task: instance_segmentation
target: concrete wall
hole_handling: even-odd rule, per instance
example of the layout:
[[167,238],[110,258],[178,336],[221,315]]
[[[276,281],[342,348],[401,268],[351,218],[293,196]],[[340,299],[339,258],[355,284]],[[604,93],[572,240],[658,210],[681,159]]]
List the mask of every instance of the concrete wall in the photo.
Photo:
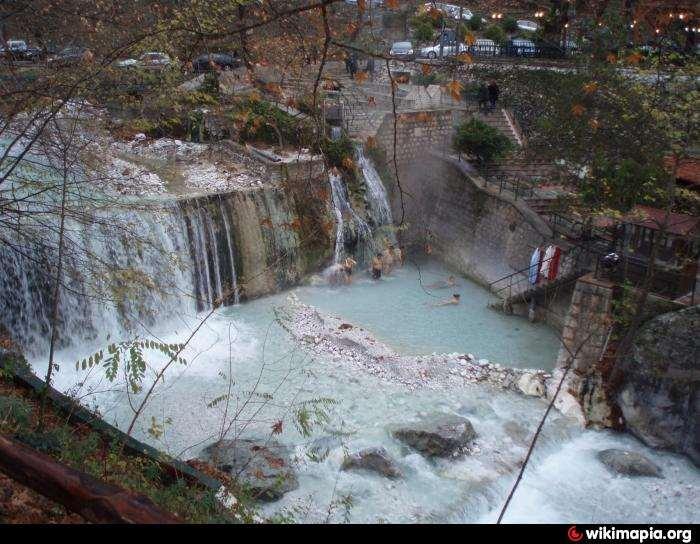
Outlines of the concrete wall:
[[468,165],[423,152],[416,152],[411,160],[401,164],[398,175],[403,193],[403,200],[396,179],[386,180],[391,199],[395,221],[399,223],[403,211],[405,225],[400,234],[401,242],[410,250],[423,251],[426,242],[431,244],[434,255],[456,270],[486,284],[528,266],[533,247],[551,240],[551,230],[536,214],[509,196],[496,194],[489,188],[481,187],[477,174],[467,175],[463,169],[469,169]]

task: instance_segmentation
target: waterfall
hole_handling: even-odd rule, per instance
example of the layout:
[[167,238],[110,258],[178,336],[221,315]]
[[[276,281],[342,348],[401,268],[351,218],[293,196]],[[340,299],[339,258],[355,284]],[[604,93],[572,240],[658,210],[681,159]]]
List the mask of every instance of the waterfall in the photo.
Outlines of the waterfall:
[[343,190],[342,185],[342,179],[338,174],[330,173],[329,178],[331,186],[331,190],[333,209],[336,219],[336,236],[334,252],[334,264],[338,264],[343,256],[344,246],[344,233],[345,227],[342,207],[343,203],[341,196]]
[[238,285],[234,254],[235,248],[232,242],[232,232],[228,209],[221,198],[219,198],[219,205],[222,218],[223,218],[226,236],[228,251],[229,263],[231,274],[231,284],[233,291],[233,298],[234,304],[240,304],[240,295]]
[[366,196],[368,205],[373,221],[377,227],[393,225],[393,220],[387,193],[382,181],[372,162],[365,156],[362,145],[356,146],[357,161],[361,169],[367,190]]
[[360,217],[351,205],[346,187],[341,176],[331,172],[329,176],[333,207],[336,218],[336,237],[334,255],[334,264],[338,264],[345,255],[349,246],[354,250],[350,252],[359,262],[364,263],[371,258],[370,254],[374,251],[374,243],[372,230],[365,220]]
[[[274,186],[187,198],[161,197],[135,199],[101,192],[87,183],[72,193],[66,206],[65,251],[59,301],[58,348],[82,344],[96,345],[150,333],[154,325],[165,327],[185,316],[271,293],[296,284],[326,261],[334,243],[325,228],[328,221],[327,202],[295,186]],[[51,169],[37,167],[38,160],[16,169],[22,175],[0,191],[0,200],[11,191],[13,207],[4,206],[0,232],[0,337],[7,334],[30,358],[43,357],[48,350],[57,259],[59,193],[35,190],[53,179]],[[370,227],[352,210],[342,180],[335,180],[334,201],[340,228],[336,252],[341,256],[346,235],[349,243],[371,239]],[[83,179],[84,172],[70,173],[77,180]],[[21,200],[22,191],[34,197]]]
[[[173,315],[192,310],[191,294],[193,290],[191,277],[186,268],[190,261],[187,255],[188,246],[182,217],[176,206],[166,205],[157,208],[138,210],[123,207],[101,210],[91,215],[89,221],[81,222],[71,219],[66,226],[62,281],[59,300],[58,347],[80,342],[108,342],[111,338],[131,336],[139,327],[154,325],[157,315]],[[4,227],[2,231],[4,243],[0,244],[0,307],[0,326],[32,357],[47,352],[51,325],[55,261],[56,231],[49,229],[35,230],[27,225],[20,235]]]
[[211,197],[206,197],[183,200],[181,206],[187,229],[192,265],[192,271],[197,309],[201,311],[216,306],[240,302],[235,260],[236,250],[230,209],[226,201],[219,195]]

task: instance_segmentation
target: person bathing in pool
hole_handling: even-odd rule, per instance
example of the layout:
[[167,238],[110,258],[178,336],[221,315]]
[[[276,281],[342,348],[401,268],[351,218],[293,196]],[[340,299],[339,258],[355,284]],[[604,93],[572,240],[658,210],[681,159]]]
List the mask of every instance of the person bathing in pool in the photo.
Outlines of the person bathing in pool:
[[461,298],[460,294],[453,294],[450,298],[442,301],[433,305],[436,307],[440,307],[452,305],[459,305],[460,303],[460,298]]
[[456,278],[451,274],[446,281],[439,281],[426,286],[426,289],[439,289],[452,288],[457,285]]
[[343,263],[343,267],[345,274],[345,283],[349,284],[352,280],[351,276],[352,276],[354,266],[358,263],[350,257],[347,257]]
[[372,260],[371,273],[373,280],[377,280],[381,279],[383,266],[382,259],[382,255],[377,253]]

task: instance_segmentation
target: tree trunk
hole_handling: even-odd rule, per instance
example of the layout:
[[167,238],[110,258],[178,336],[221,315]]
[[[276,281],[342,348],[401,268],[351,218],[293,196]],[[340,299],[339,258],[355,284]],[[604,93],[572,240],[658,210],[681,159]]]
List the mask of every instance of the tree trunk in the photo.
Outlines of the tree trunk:
[[49,456],[34,450],[8,437],[0,436],[0,468],[5,474],[93,523],[126,523],[145,524],[149,523],[166,524],[180,523],[180,520],[170,513],[160,510],[150,499],[143,495],[132,493],[114,485],[98,480],[87,474],[63,465]]

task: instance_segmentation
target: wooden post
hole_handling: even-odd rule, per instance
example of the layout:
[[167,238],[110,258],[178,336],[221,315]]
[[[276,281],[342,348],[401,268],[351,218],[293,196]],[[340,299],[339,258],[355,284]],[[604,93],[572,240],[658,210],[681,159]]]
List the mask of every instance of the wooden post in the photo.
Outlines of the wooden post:
[[127,491],[115,485],[101,481],[85,473],[71,468],[42,453],[38,452],[11,438],[0,435],[0,470],[15,480],[81,516],[86,520],[95,523],[173,524],[181,521],[172,514],[161,510],[146,496]]

